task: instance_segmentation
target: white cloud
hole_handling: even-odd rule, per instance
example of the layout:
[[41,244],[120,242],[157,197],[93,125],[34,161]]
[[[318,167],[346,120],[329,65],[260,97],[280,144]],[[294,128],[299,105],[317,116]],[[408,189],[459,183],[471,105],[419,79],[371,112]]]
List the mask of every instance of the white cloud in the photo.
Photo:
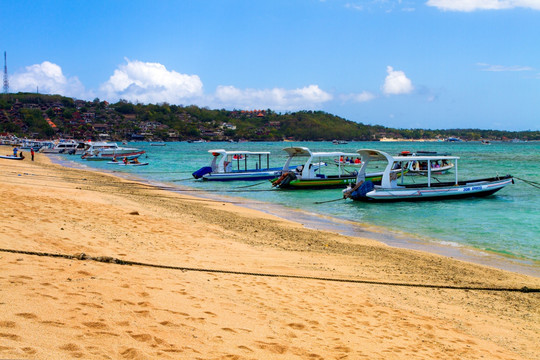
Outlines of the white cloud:
[[375,99],[375,95],[369,92],[365,91],[361,92],[363,93],[350,94],[342,95],[340,97],[343,101],[347,102],[351,101],[352,102],[359,102],[357,103],[367,102],[372,100]]
[[158,63],[142,62],[137,60],[131,61],[126,58],[126,64],[121,65],[115,70],[113,75],[100,88],[106,98],[114,101],[121,98],[129,101],[145,103],[159,103],[166,102],[179,104],[185,101],[200,97],[203,93],[203,85],[200,79],[197,75],[191,75],[181,74],[175,71],[170,71],[163,65]]
[[527,8],[536,10],[540,10],[540,0],[428,0],[426,4],[429,6],[433,6],[445,11],[453,11],[470,12],[478,10],[498,10],[518,8]]
[[346,8],[360,11],[364,10],[364,7],[362,5],[353,3],[346,3],[345,6]]
[[410,79],[408,79],[403,71],[395,71],[391,66],[387,66],[387,71],[388,75],[386,76],[385,81],[382,88],[384,94],[389,95],[407,94],[412,92],[414,88]]
[[44,63],[27,66],[23,72],[19,72],[12,75],[9,80],[10,84],[10,88],[12,92],[34,92],[39,91],[40,93],[57,94],[79,98],[90,98],[91,94],[86,92],[82,84],[77,77],[68,78],[63,74],[62,69],[59,65],[46,61],[42,62]]
[[281,88],[265,89],[239,89],[233,86],[218,86],[215,93],[214,100],[218,106],[222,106],[242,108],[271,108],[277,110],[287,110],[310,109],[316,108],[328,101],[332,100],[332,95],[322,90],[316,85],[311,85],[302,88],[289,90]]
[[533,67],[513,65],[515,66],[492,65],[484,63],[478,63],[477,65],[481,67],[481,71],[500,72],[509,72],[528,71],[532,71]]

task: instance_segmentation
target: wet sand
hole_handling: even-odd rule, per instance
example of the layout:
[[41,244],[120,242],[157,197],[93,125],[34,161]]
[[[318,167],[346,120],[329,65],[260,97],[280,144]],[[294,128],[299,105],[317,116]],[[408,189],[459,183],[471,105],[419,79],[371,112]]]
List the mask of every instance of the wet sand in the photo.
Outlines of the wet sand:
[[[312,230],[274,216],[221,201],[176,194],[110,175],[56,166],[40,153],[35,162],[0,159],[0,198],[2,217],[0,248],[30,253],[0,252],[0,358],[36,359],[47,358],[129,359],[331,359],[338,358],[361,359],[539,359],[538,339],[540,334],[540,293],[474,290],[478,288],[540,288],[540,278],[513,273],[414,250],[397,249],[369,239],[339,235],[334,232]],[[32,255],[31,252],[113,258],[149,264],[173,266],[177,269]],[[430,287],[400,286],[395,284],[434,285]],[[0,147],[2,155],[11,149]],[[471,290],[450,288],[468,286]]]

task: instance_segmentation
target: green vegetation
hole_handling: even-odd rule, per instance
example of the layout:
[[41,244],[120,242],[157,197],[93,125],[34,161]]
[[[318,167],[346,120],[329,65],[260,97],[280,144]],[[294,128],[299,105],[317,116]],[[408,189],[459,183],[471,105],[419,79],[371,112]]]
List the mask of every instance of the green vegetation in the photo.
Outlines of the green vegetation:
[[0,94],[0,133],[8,132],[20,137],[45,138],[61,137],[80,139],[95,139],[101,136],[115,140],[131,139],[174,140],[204,139],[209,140],[235,140],[244,139],[254,141],[279,141],[285,139],[303,141],[315,140],[330,141],[335,139],[342,140],[375,141],[383,138],[420,139],[427,139],[455,137],[465,140],[508,140],[512,139],[529,140],[540,140],[540,131],[525,131],[515,132],[494,130],[464,129],[431,130],[423,129],[396,129],[362,124],[320,111],[304,111],[277,113],[270,109],[250,111],[201,108],[193,105],[187,106],[171,105],[166,103],[143,105],[121,100],[113,105],[97,98],[92,101],[76,100],[58,95],[44,95],[28,93]]

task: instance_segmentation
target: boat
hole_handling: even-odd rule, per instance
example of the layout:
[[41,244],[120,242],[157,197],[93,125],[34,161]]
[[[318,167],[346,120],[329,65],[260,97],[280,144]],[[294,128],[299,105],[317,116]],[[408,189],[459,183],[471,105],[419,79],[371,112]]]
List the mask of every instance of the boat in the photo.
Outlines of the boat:
[[25,157],[23,155],[19,156],[9,155],[0,155],[0,159],[18,160],[23,160]]
[[261,180],[272,179],[280,176],[282,172],[282,167],[270,167],[270,152],[234,151],[230,151],[222,149],[208,150],[213,157],[211,165],[203,167],[192,173],[194,178],[211,181],[257,180]]
[[[372,202],[418,201],[455,199],[487,196],[495,193],[513,182],[513,177],[509,175],[486,178],[459,181],[457,164],[459,157],[447,155],[393,156],[379,150],[367,149],[357,150],[363,164],[358,174],[356,181],[343,191],[344,197],[359,201]],[[427,183],[417,184],[405,184],[403,175],[399,184],[393,170],[397,165],[404,169],[406,164],[410,161],[426,161],[428,165]],[[443,160],[455,163],[455,180],[444,182],[432,181],[431,162]],[[370,163],[375,161],[382,161],[386,163],[381,184],[377,185],[368,180],[365,172]]]
[[[278,178],[272,179],[272,186],[282,189],[319,189],[340,188],[356,181],[357,173],[356,169],[347,169],[348,166],[343,159],[359,156],[355,153],[337,152],[312,152],[309,148],[303,147],[290,147],[282,149],[288,153],[288,157],[283,168],[283,174]],[[293,167],[294,171],[287,171],[292,160],[300,157],[306,159],[303,165],[297,167]],[[382,172],[366,174],[372,182],[380,182],[382,177]],[[335,166],[328,166],[328,163]],[[396,174],[400,170],[395,170]]]
[[106,163],[109,164],[115,164],[121,166],[145,166],[150,164],[147,162],[140,162],[130,161],[126,163],[127,162],[119,161],[110,161]]
[[[418,175],[426,176],[428,171],[427,172],[428,162],[424,161],[410,160],[406,166],[408,170],[407,175],[411,176]],[[430,163],[431,169],[432,174],[440,175],[448,173],[452,169],[454,168],[454,164],[445,160],[437,160]],[[402,156],[422,156],[426,155],[431,156],[450,156],[450,153],[440,153],[432,151],[419,151],[413,152],[407,151],[403,151],[399,154]]]
[[164,142],[158,142],[154,143],[151,143],[150,146],[166,146],[166,143]]
[[33,150],[36,152],[37,152],[43,147],[43,143],[41,141],[24,139],[21,143],[19,147],[21,150],[25,150],[28,151]]
[[117,143],[103,142],[91,142],[85,144],[85,150],[81,158],[88,160],[110,160],[119,157],[123,158],[125,157],[130,160],[137,158],[141,155],[146,151],[135,148],[124,147],[120,147]]
[[80,155],[84,153],[85,143],[80,143],[74,140],[61,140],[57,142],[50,145],[53,146],[45,146],[41,148],[39,152],[49,154],[75,154]]
[[348,144],[348,142],[343,140],[334,140],[331,142],[335,145],[339,145]]

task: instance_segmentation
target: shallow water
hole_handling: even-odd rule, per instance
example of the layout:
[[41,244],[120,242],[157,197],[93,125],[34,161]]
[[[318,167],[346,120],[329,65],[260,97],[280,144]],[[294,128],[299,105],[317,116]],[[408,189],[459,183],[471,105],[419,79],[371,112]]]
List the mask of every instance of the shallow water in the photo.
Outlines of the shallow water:
[[[460,179],[470,179],[510,174],[516,177],[540,183],[540,143],[494,143],[488,146],[480,143],[410,142],[353,142],[343,145],[334,145],[329,142],[293,142],[199,143],[178,142],[156,147],[137,142],[129,145],[146,150],[147,154],[141,157],[151,165],[140,167],[121,167],[103,162],[81,160],[78,156],[63,156],[64,161],[74,161],[80,165],[127,175],[131,174],[151,182],[165,183],[184,189],[207,190],[212,197],[232,196],[245,199],[247,206],[258,208],[281,216],[298,220],[310,227],[332,229],[348,234],[365,236],[369,233],[372,237],[390,244],[427,250],[444,249],[441,253],[458,256],[466,253],[481,262],[494,255],[514,264],[523,265],[532,271],[521,271],[538,275],[540,260],[540,190],[517,179],[515,183],[486,198],[424,202],[381,204],[373,204],[342,200],[320,204],[314,203],[341,198],[341,189],[319,190],[274,190],[268,181],[252,182],[205,182],[191,178],[192,172],[210,163],[212,156],[208,153],[208,149],[220,149],[262,151],[272,151],[271,166],[281,166],[287,157],[282,148],[292,146],[305,146],[314,151],[337,151],[352,152],[362,148],[372,148],[396,154],[404,150],[448,152],[460,157],[458,168]],[[437,176],[441,180],[448,179],[453,180],[455,176],[453,171],[447,175]],[[199,191],[193,195],[203,195]],[[325,215],[327,219],[316,215]],[[336,223],[332,218],[340,219]]]

